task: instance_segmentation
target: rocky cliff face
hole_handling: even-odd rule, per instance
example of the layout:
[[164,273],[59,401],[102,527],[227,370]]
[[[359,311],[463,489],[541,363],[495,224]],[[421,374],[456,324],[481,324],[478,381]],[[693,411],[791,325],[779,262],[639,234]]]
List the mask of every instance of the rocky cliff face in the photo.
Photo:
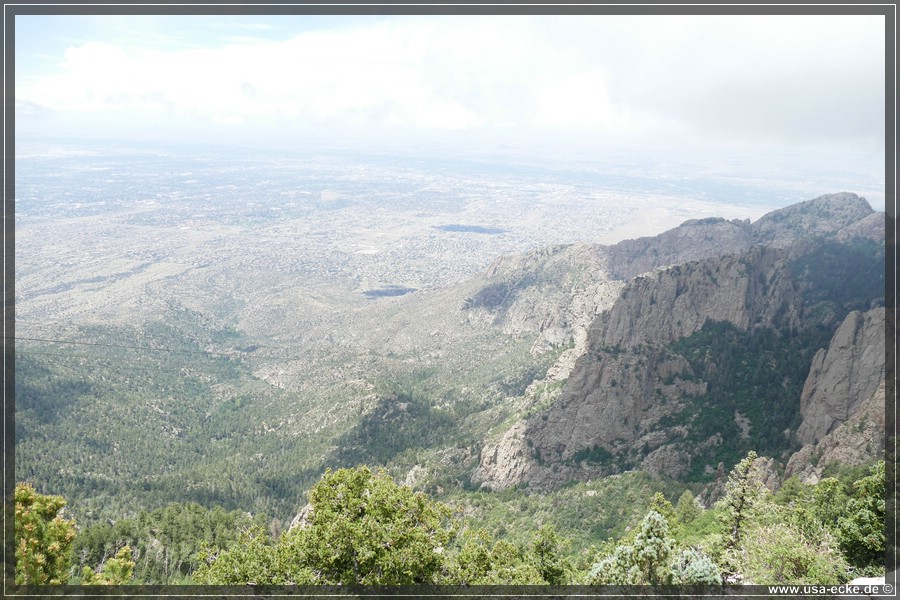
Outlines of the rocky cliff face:
[[[669,468],[679,473],[687,465],[677,448],[666,448],[667,443],[684,432],[677,428],[663,427],[662,422],[666,417],[683,409],[687,398],[705,393],[705,383],[689,381],[690,366],[684,358],[661,349],[653,349],[648,352],[601,353],[579,360],[557,402],[545,412],[528,419],[526,433],[537,458],[552,471],[541,475],[535,483],[541,485],[560,483],[578,471],[595,472],[600,465],[631,459],[634,451],[646,456],[645,467],[651,470]],[[553,478],[552,467],[561,463],[571,468]]]
[[[691,465],[692,452],[722,443],[715,433],[699,441],[697,448],[685,447],[686,424],[666,425],[695,398],[707,394],[706,382],[698,380],[687,359],[666,349],[667,344],[698,331],[708,319],[729,322],[742,329],[773,322],[777,318],[786,323],[796,321],[800,301],[797,282],[789,276],[784,252],[757,246],[740,255],[700,261],[661,270],[632,280],[621,293],[616,303],[592,324],[588,350],[578,358],[557,401],[545,411],[522,422],[520,438],[528,441],[535,467],[523,466],[520,443],[517,470],[534,487],[550,487],[573,477],[582,478],[598,472],[598,465],[638,466],[646,470],[681,477]],[[732,417],[738,423],[743,417],[735,413]],[[500,460],[497,469],[504,470]]]
[[[792,438],[797,445],[831,443],[834,456],[848,439],[845,425],[869,402],[883,376],[883,310],[851,314],[836,331],[830,347],[815,354],[801,399],[802,376],[792,376],[779,367],[779,353],[790,347],[798,331],[812,332],[802,339],[818,340],[816,332],[847,315],[850,295],[832,302],[816,278],[827,268],[814,262],[822,240],[851,242],[858,238],[878,239],[875,224],[884,219],[854,194],[833,194],[770,213],[755,223],[709,219],[689,222],[656,238],[644,238],[606,248],[590,247],[590,254],[602,267],[597,276],[631,277],[612,303],[581,301],[599,313],[584,331],[585,342],[567,372],[569,376],[553,405],[522,419],[484,448],[472,479],[494,490],[524,483],[543,488],[633,467],[677,477],[694,472],[721,448],[735,448],[727,436],[784,448]],[[709,396],[708,384],[690,365],[703,364],[703,377],[716,379],[716,357],[699,361],[673,351],[672,344],[696,333],[709,322],[729,323],[735,331],[761,331],[753,340],[776,338],[758,365],[730,365],[748,380],[795,391],[763,410],[784,413],[779,422],[789,422],[795,413],[799,422],[782,431],[762,431],[765,419],[750,419],[753,399],[728,398],[734,407],[716,432],[709,429],[707,411],[722,413],[716,399]],[[704,471],[712,478],[717,461],[708,461]],[[581,283],[581,290],[591,290],[590,283]],[[842,276],[825,272],[827,279]]]
[[529,473],[534,470],[535,464],[530,450],[525,439],[526,425],[523,421],[519,421],[509,428],[497,442],[486,446],[482,453],[479,465],[473,475],[473,479],[484,483],[484,487],[497,490],[513,487],[521,482],[531,478]]
[[[604,344],[642,343],[641,331],[674,339],[696,329],[706,318],[727,321],[746,328],[753,312],[770,319],[785,301],[791,302],[792,290],[784,288],[783,261],[786,253],[777,251],[829,235],[840,241],[858,237],[883,239],[884,214],[874,212],[864,199],[848,192],[824,196],[769,213],[756,222],[715,218],[692,220],[657,236],[623,241],[614,245],[582,244],[544,248],[524,255],[502,257],[493,263],[485,273],[489,284],[469,299],[464,307],[470,320],[498,326],[507,334],[539,332],[535,352],[574,342],[580,353],[585,351],[589,326],[596,328],[595,318],[602,314],[613,324],[606,330]],[[683,264],[734,255],[731,261],[708,263],[706,270],[682,269]],[[615,303],[620,293],[641,299],[638,303]],[[627,313],[628,309],[639,313],[641,319]],[[632,326],[640,319],[639,331]]]
[[770,324],[776,315],[796,320],[798,297],[796,283],[786,271],[786,253],[775,249],[757,246],[741,254],[678,265],[655,273],[633,279],[622,291],[618,302],[598,320],[592,337],[598,347],[631,347],[647,343],[665,343],[689,335],[700,328],[707,319],[732,323],[741,328],[761,323]]
[[824,468],[831,463],[846,465],[865,465],[884,458],[885,438],[885,386],[883,380],[871,397],[863,401],[859,405],[846,421],[842,422],[830,433],[814,444],[806,444],[791,456],[784,469],[784,477],[798,476],[804,483],[816,483],[820,480]]
[[869,400],[884,381],[885,371],[885,308],[877,308],[863,313],[853,310],[844,320],[834,335],[828,348],[820,350],[815,356],[800,399],[803,421],[796,433],[798,438],[803,444],[815,444],[832,431],[841,423],[847,422],[865,400]]
[[832,462],[851,465],[864,464],[883,457],[885,425],[885,308],[877,308],[863,313],[856,311],[850,313],[835,333],[827,349],[820,350],[814,358],[801,398],[801,410],[803,421],[795,434],[804,446],[790,457],[785,470],[785,478],[795,474],[808,483],[817,481],[824,467]]
[[883,241],[887,225],[886,221],[885,214],[881,212],[873,212],[868,216],[863,218],[846,226],[835,233],[835,239],[842,241],[846,241],[855,238],[864,238],[879,242]]

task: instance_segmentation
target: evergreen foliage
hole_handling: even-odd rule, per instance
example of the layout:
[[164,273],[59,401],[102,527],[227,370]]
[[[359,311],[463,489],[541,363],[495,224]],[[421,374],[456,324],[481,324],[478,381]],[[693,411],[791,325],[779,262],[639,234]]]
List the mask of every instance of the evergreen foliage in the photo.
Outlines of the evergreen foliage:
[[652,509],[645,517],[632,543],[618,545],[611,554],[594,565],[589,575],[589,584],[594,585],[612,584],[625,585],[664,585],[672,582],[672,573],[669,563],[671,555],[675,547],[675,541],[671,538],[666,518]]
[[807,316],[815,316],[822,322],[833,321],[840,322],[851,310],[868,310],[873,302],[883,302],[884,295],[885,257],[885,244],[864,238],[858,238],[851,241],[819,240],[805,252],[790,263],[791,272],[803,285]]
[[587,482],[575,482],[549,492],[537,492],[529,490],[509,489],[498,492],[473,491],[454,491],[446,498],[456,504],[463,505],[468,516],[466,521],[498,538],[507,538],[521,545],[530,544],[529,534],[537,527],[553,525],[560,534],[571,542],[569,556],[582,555],[592,544],[622,537],[628,527],[636,527],[648,510],[653,493],[670,489],[678,484],[670,480],[650,476],[646,472],[633,471]]
[[681,523],[674,507],[665,497],[661,492],[656,492],[651,499],[649,509],[658,513],[665,518],[669,531],[672,536],[677,538],[681,529]]
[[849,499],[838,479],[830,477],[821,480],[812,490],[812,510],[816,520],[833,532],[837,531],[838,522],[845,512]]
[[[724,528],[719,563],[725,573],[743,581],[758,584],[804,583],[809,584],[841,584],[850,578],[850,561],[855,555],[839,542],[843,524],[854,517],[855,511],[843,508],[841,485],[836,479],[827,478],[816,486],[808,486],[796,481],[787,484],[778,494],[770,495],[762,485],[754,465],[755,453],[751,453],[731,471],[726,487],[726,495],[717,505]],[[872,499],[877,508],[877,484],[869,488],[871,481],[859,480],[857,488],[868,488],[871,493],[860,496]],[[884,520],[882,515],[879,530],[883,532]],[[872,575],[880,571],[873,565]],[[877,464],[873,476],[877,482]]]
[[275,542],[267,534],[263,527],[256,525],[243,530],[237,542],[225,549],[215,549],[209,546],[204,546],[199,555],[199,565],[193,576],[193,582],[202,585],[312,585],[317,578],[310,568],[299,560],[296,546],[288,542],[287,536],[283,535]]
[[130,547],[134,562],[134,582],[142,584],[175,584],[187,582],[198,565],[201,549],[209,552],[232,545],[237,542],[242,532],[254,527],[263,528],[266,518],[262,515],[252,517],[242,510],[226,511],[220,507],[208,509],[194,503],[174,504],[152,511],[141,511],[134,517],[95,524],[78,532],[73,545],[77,565],[83,568],[106,561],[124,546]]
[[847,564],[838,550],[833,538],[829,535],[814,539],[805,536],[801,530],[786,522],[775,522],[750,527],[741,542],[739,549],[731,554],[731,564],[737,572],[742,574],[744,581],[762,585],[772,585],[790,583],[817,584],[833,584],[845,582],[848,578]]
[[544,525],[537,530],[531,548],[531,555],[542,581],[551,585],[564,585],[571,577],[572,566],[563,554],[566,541],[559,535],[554,526],[550,525]]
[[[706,587],[720,584],[724,578],[760,584],[842,584],[854,574],[878,575],[882,571],[884,466],[877,463],[867,476],[852,483],[853,497],[846,497],[845,484],[831,477],[813,486],[794,481],[772,496],[762,490],[752,452],[730,472],[725,495],[712,509],[702,509],[689,491],[681,494],[677,509],[660,493],[644,490],[646,514],[632,530],[601,543],[600,559],[586,565],[568,553],[573,543],[549,523],[513,539],[507,531],[492,532],[455,517],[449,506],[394,482],[385,472],[362,467],[329,472],[311,489],[309,511],[298,526],[284,533],[275,520],[266,528],[264,519],[191,505],[172,505],[164,509],[75,533],[74,523],[61,517],[64,498],[37,495],[29,485],[17,486],[17,557],[17,583],[75,583],[97,585],[132,583],[187,583],[225,585],[411,585],[420,584],[563,585],[571,583]],[[81,577],[71,577],[71,540],[74,535],[81,560]],[[528,496],[521,492],[507,498],[528,514],[529,506],[520,501]],[[544,495],[532,494],[538,502],[554,501]],[[593,492],[588,499],[605,498]],[[621,475],[611,481],[628,481]],[[570,489],[584,491],[579,484]]]
[[63,517],[62,511],[66,505],[66,500],[60,496],[45,495],[37,493],[32,485],[20,482],[15,489],[15,581],[17,585],[65,584],[69,581],[72,552],[72,543],[76,535],[75,522]]
[[845,515],[839,518],[837,524],[837,534],[841,548],[846,554],[851,564],[867,572],[882,568],[885,561],[885,462],[881,461],[871,468],[870,475],[859,480],[854,484],[855,494],[847,503]]
[[772,498],[773,502],[782,505],[792,505],[803,500],[807,495],[808,486],[802,483],[798,477],[794,475],[784,481]]
[[724,544],[722,511],[720,507],[714,506],[709,509],[702,509],[699,515],[689,523],[683,524],[681,534],[677,539],[679,546],[683,548],[696,547],[701,549],[718,564],[721,559]]
[[407,450],[429,448],[456,432],[463,413],[463,406],[454,404],[454,410],[448,410],[437,407],[434,400],[413,390],[388,391],[375,408],[363,416],[357,425],[341,438],[337,444],[338,450],[331,462],[336,465],[347,464],[369,464],[386,465],[398,455]]
[[690,490],[685,490],[679,498],[675,511],[676,517],[679,522],[685,525],[689,525],[702,514],[702,508],[698,503],[694,495]]
[[289,579],[295,582],[338,585],[407,585],[433,583],[438,579],[442,565],[442,554],[453,533],[448,507],[406,487],[396,485],[384,471],[373,472],[366,467],[327,472],[310,492],[311,515],[308,523],[282,535],[274,544],[265,539],[261,529],[246,535],[242,544],[214,555],[206,552],[204,566],[198,571],[197,580],[206,583],[225,584],[237,582],[278,583]]
[[310,493],[312,515],[309,525],[298,529],[294,535],[302,562],[309,565],[317,574],[320,583],[336,584],[391,585],[408,585],[433,581],[441,566],[440,553],[452,536],[453,531],[449,521],[450,511],[448,507],[404,486],[397,486],[384,470],[374,473],[366,467],[328,471]]
[[[799,399],[815,352],[828,345],[833,329],[821,327],[806,328],[798,331],[758,326],[745,331],[730,323],[707,320],[698,332],[670,344],[669,349],[687,359],[695,379],[707,382],[707,392],[702,396],[693,398],[688,407],[679,413],[665,418],[660,422],[663,427],[688,426],[687,441],[698,444],[718,434],[722,437],[722,444],[711,448],[692,459],[693,468],[686,477],[692,482],[709,479],[704,473],[705,464],[736,463],[752,449],[768,455],[778,455],[792,448],[790,439],[782,433],[787,429],[796,430],[801,420]],[[744,436],[734,420],[738,411],[751,423],[748,435]]]
[[754,464],[757,457],[756,452],[752,451],[738,463],[730,473],[725,488],[725,495],[719,502],[722,522],[725,532],[725,550],[735,549],[740,543],[749,521],[756,516],[757,510],[767,491],[761,481],[758,467]]
[[704,586],[719,585],[723,582],[719,568],[702,550],[695,548],[690,548],[681,551],[672,562],[672,582],[681,585]]
[[131,582],[134,572],[135,563],[132,558],[131,547],[125,546],[118,551],[114,557],[107,560],[103,564],[98,572],[87,566],[83,567],[81,578],[81,583],[85,585],[122,585]]
[[440,583],[455,585],[524,585],[545,583],[538,566],[526,556],[520,547],[506,540],[495,540],[483,529],[464,530],[453,552],[448,555],[443,573],[439,580]]

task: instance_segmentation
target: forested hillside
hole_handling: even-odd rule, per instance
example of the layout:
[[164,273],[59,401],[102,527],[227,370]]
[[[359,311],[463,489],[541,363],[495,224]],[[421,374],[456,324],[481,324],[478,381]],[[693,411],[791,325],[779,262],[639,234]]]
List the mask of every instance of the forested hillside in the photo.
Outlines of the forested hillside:
[[[53,336],[23,336],[16,348],[16,478],[41,495],[65,498],[62,531],[68,553],[48,580],[160,583],[459,584],[502,583],[584,584],[845,581],[857,575],[881,573],[883,518],[884,398],[884,244],[872,209],[857,196],[837,193],[774,212],[755,221],[695,220],[662,235],[609,245],[557,246],[497,259],[483,275],[457,284],[351,301],[309,324],[285,307],[279,333],[248,303],[224,303],[210,310],[170,297],[166,310],[150,320],[72,325]],[[344,549],[334,540],[363,536]],[[658,560],[640,562],[651,545]],[[362,531],[385,536],[381,543],[364,537]]]
[[[552,496],[552,512],[535,506],[525,527],[504,515],[504,502],[483,504],[469,497],[442,502],[394,482],[384,471],[374,472],[365,467],[328,471],[310,491],[310,502],[290,528],[236,511],[206,510],[197,505],[175,505],[133,518],[80,530],[62,515],[65,499],[37,494],[29,485],[16,488],[16,584],[27,585],[51,583],[114,584],[315,585],[518,585],[693,585],[707,590],[724,584],[843,583],[853,577],[882,572],[884,551],[884,462],[878,463],[859,479],[847,472],[810,486],[791,478],[775,495],[764,486],[752,451],[729,474],[722,499],[706,510],[687,489],[672,501],[659,491],[650,496],[646,481],[618,479]],[[578,504],[620,529],[618,536],[604,538],[603,519],[569,514]],[[517,532],[512,536],[491,526],[501,521]],[[629,502],[635,491],[642,500],[637,508]],[[578,528],[590,537],[567,535]],[[602,540],[601,544],[584,545],[587,540]]]

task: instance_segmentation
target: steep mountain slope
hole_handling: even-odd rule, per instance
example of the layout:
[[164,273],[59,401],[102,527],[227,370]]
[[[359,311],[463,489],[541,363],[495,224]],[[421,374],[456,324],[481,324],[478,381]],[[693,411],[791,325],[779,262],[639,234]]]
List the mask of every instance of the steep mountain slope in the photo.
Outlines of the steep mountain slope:
[[653,237],[647,237],[623,241],[610,247],[607,251],[612,265],[611,273],[619,279],[630,279],[642,273],[651,271],[661,266],[679,264],[690,261],[719,256],[725,253],[739,252],[750,247],[752,243],[752,235],[748,221],[727,221],[721,218],[709,218],[697,220],[690,220],[673,229]]
[[[864,199],[850,192],[827,195],[768,213],[755,222],[717,218],[690,220],[671,230],[655,236],[623,241],[611,246],[592,244],[550,247],[521,256],[504,257],[494,262],[484,275],[489,282],[465,304],[470,314],[488,314],[483,321],[502,326],[506,332],[541,332],[541,342],[548,344],[565,343],[575,337],[584,338],[586,317],[590,320],[611,306],[622,286],[611,282],[627,282],[638,276],[661,268],[706,259],[741,254],[756,245],[779,249],[805,243],[812,239],[832,239],[838,241],[860,239],[883,240],[885,215],[873,211]],[[683,277],[674,282],[676,297],[693,285],[705,286],[693,272],[694,281]],[[723,311],[736,300],[719,295],[704,302]],[[768,295],[767,285],[751,285],[744,293]],[[718,294],[737,294],[737,290],[714,292]],[[708,273],[712,283],[716,287],[715,273]],[[656,306],[657,313],[672,307]],[[770,252],[764,260],[775,260]],[[636,289],[634,293],[642,295],[645,290]],[[655,295],[648,303],[656,304]],[[734,266],[719,265],[727,270]],[[621,314],[609,318],[621,319]]]
[[876,308],[866,312],[852,311],[835,333],[827,349],[821,349],[816,354],[802,392],[800,410],[804,420],[795,434],[803,447],[790,457],[785,469],[785,476],[798,475],[804,481],[815,482],[829,463],[849,465],[863,464],[879,456],[885,440],[885,366],[884,362],[885,324],[885,308]]
[[[860,419],[877,417],[878,354],[871,350],[883,288],[883,215],[853,194],[834,194],[770,213],[755,223],[709,219],[690,221],[660,235],[607,246],[592,244],[556,246],[497,259],[483,275],[461,283],[371,300],[356,296],[335,315],[332,301],[346,290],[315,288],[301,302],[294,286],[260,304],[247,301],[205,312],[198,296],[195,309],[173,302],[161,323],[101,325],[79,337],[101,344],[92,355],[47,343],[17,348],[17,475],[43,482],[99,520],[143,503],[146,509],[185,499],[284,516],[295,512],[297,501],[325,468],[362,463],[387,466],[395,477],[430,491],[457,488],[551,487],[635,468],[698,483],[710,480],[752,448],[789,465],[789,471],[815,478],[829,459],[851,456],[847,444],[858,445],[860,461],[881,443]],[[134,346],[124,369],[121,345]]]
[[816,443],[855,413],[864,401],[870,399],[878,388],[883,385],[885,372],[884,357],[884,334],[885,312],[883,307],[864,312],[853,311],[849,314],[835,333],[827,349],[820,349],[814,357],[800,400],[800,410],[804,420],[797,432],[797,437],[803,443]]
[[[824,349],[847,314],[877,306],[883,299],[883,234],[872,226],[879,218],[863,199],[851,194],[834,194],[775,211],[752,224],[712,219],[687,223],[660,236],[621,244],[606,251],[608,269],[621,275],[644,271],[625,285],[613,306],[599,315],[589,328],[586,352],[578,358],[558,396],[541,409],[524,416],[487,442],[472,478],[486,487],[497,489],[524,484],[541,489],[634,467],[677,477],[702,480],[713,476],[720,461],[731,465],[750,448],[786,461],[803,442],[813,443],[847,419],[877,386],[879,359],[883,371],[883,344],[872,343],[874,330],[883,325],[883,310],[847,321],[835,343],[861,358],[852,373],[819,377],[814,373],[835,371]],[[660,263],[692,256],[702,257],[661,269]],[[815,394],[816,381],[831,392]]]

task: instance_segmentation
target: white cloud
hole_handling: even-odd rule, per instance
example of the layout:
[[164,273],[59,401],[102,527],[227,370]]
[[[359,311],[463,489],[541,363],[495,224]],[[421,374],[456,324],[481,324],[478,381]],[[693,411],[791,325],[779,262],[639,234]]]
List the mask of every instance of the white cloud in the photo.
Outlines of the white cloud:
[[[16,105],[44,108],[60,116],[115,113],[139,123],[147,114],[210,125],[267,124],[278,129],[345,127],[456,130],[517,128],[620,135],[664,133],[710,135],[723,139],[777,134],[787,138],[876,136],[883,127],[883,22],[869,17],[742,17],[637,16],[557,17],[401,17],[339,29],[309,31],[279,42],[250,38],[219,47],[159,49],[98,41],[70,47],[61,61],[59,74],[42,76],[17,70]],[[249,19],[233,29],[263,35],[272,26]],[[805,103],[804,89],[819,97]]]
[[240,115],[228,114],[230,115],[215,115],[212,119],[214,122],[229,125],[240,125],[244,123],[245,119]]
[[[628,107],[634,119],[659,119],[686,129],[723,138],[755,136],[812,139],[833,136],[839,138],[883,136],[884,21],[882,17],[838,15],[830,16],[740,16],[692,16],[612,17],[600,23],[569,21],[555,30],[556,40],[567,40],[583,49],[583,54],[605,65],[609,76],[608,96],[614,104]],[[840,125],[851,120],[853,128]]]
[[538,109],[533,121],[536,126],[562,129],[587,128],[616,133],[628,132],[635,128],[626,110],[613,104],[609,98],[604,76],[595,70],[575,73],[565,73],[543,80],[538,90]]
[[[524,20],[462,18],[433,21],[409,19],[346,30],[309,32],[283,42],[248,42],[210,49],[150,50],[94,42],[67,49],[60,74],[36,80],[23,73],[17,83],[17,99],[61,112],[124,110],[167,110],[215,121],[225,114],[240,115],[246,119],[279,115],[300,126],[345,123],[357,126],[401,126],[413,128],[458,129],[490,124],[520,126],[543,121],[555,111],[546,105],[554,96],[536,88],[536,83],[565,65],[551,62],[555,49],[539,43]],[[569,116],[574,103],[567,101]],[[538,103],[541,115],[533,114]]]

